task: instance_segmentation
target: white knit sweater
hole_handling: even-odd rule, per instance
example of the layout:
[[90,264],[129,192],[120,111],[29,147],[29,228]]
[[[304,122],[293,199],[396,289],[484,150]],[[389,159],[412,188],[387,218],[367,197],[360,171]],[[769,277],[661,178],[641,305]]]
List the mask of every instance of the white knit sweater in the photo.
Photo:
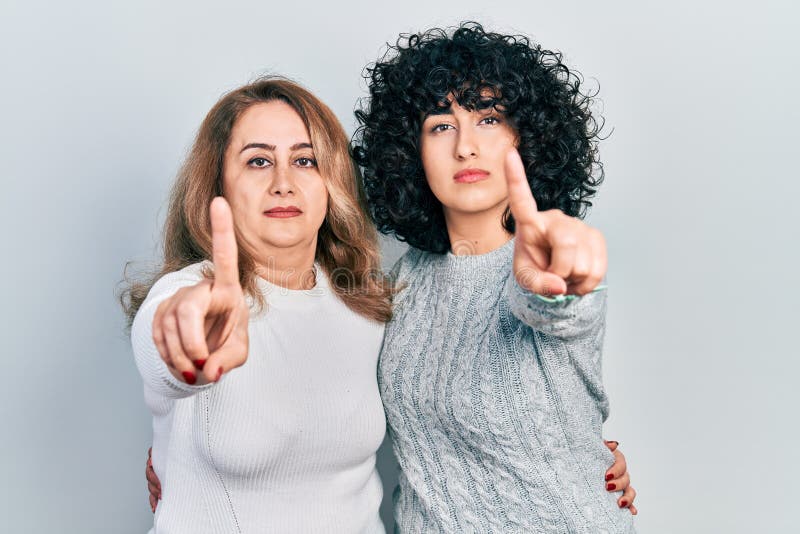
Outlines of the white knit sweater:
[[269,305],[262,314],[251,313],[249,328],[250,349],[246,365],[225,374],[219,383],[206,386],[190,386],[175,379],[160,358],[151,337],[152,321],[157,305],[180,288],[200,282],[202,262],[163,277],[155,284],[134,320],[131,336],[135,358],[144,382],[145,401],[154,415],[153,464],[162,485],[162,497],[155,516],[155,534],[187,533],[200,534],[283,532],[383,533],[384,529],[378,514],[383,491],[375,466],[375,454],[385,433],[385,421],[376,379],[377,362],[384,327],[351,311],[333,293],[320,267],[314,290],[291,291],[261,280],[259,284]]

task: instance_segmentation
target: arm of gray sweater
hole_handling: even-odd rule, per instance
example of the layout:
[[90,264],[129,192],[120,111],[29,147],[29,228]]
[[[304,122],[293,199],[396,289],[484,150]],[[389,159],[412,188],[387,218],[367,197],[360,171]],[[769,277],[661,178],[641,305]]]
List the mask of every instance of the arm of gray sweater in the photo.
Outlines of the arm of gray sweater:
[[183,270],[168,274],[157,281],[148,294],[146,299],[136,314],[131,330],[131,341],[136,364],[146,386],[155,393],[165,398],[176,399],[188,397],[213,385],[192,386],[177,379],[169,370],[160,355],[152,337],[152,325],[154,316],[159,304],[176,293],[180,288],[195,285],[203,278],[195,264]]
[[508,278],[505,290],[512,313],[521,321],[537,331],[565,340],[581,338],[597,332],[603,327],[605,320],[607,291],[603,284],[593,291],[583,296],[571,296],[550,298],[532,293],[521,287],[512,273]]

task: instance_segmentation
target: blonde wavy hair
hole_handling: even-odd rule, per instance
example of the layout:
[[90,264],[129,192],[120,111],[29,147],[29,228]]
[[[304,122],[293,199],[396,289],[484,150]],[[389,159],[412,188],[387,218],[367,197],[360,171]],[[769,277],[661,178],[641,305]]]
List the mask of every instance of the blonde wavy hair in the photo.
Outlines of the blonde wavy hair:
[[[224,95],[209,112],[201,125],[196,138],[172,188],[163,234],[163,261],[156,273],[142,280],[130,279],[126,265],[125,286],[119,297],[127,317],[129,326],[154,283],[163,276],[197,262],[212,259],[212,246],[209,207],[214,196],[222,196],[223,161],[234,125],[243,112],[255,104],[279,100],[291,105],[302,119],[308,130],[320,173],[324,180],[329,196],[328,208],[324,221],[318,232],[316,259],[327,275],[336,294],[354,312],[378,322],[386,322],[392,317],[391,302],[394,290],[387,276],[382,273],[377,233],[369,218],[356,167],[350,157],[348,137],[334,113],[313,94],[293,81],[279,77],[264,77]],[[257,265],[252,255],[239,243],[239,274],[243,290],[262,308],[266,303],[257,286]]]

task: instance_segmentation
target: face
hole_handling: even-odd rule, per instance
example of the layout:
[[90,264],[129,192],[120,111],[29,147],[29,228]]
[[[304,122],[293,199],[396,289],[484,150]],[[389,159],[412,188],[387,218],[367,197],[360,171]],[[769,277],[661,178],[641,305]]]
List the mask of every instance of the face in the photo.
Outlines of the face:
[[515,144],[516,134],[503,114],[492,108],[469,111],[453,100],[451,105],[441,113],[429,115],[424,119],[420,138],[422,162],[427,181],[433,193],[442,204],[445,212],[474,214],[482,212],[491,212],[503,209],[507,203],[508,193],[504,170],[505,153]]
[[223,192],[232,209],[234,220],[244,241],[258,254],[269,254],[272,249],[302,246],[316,247],[317,234],[327,212],[328,194],[324,181],[319,172],[309,134],[300,116],[291,106],[282,101],[254,104],[242,114],[233,127],[230,142],[224,157],[223,172]]

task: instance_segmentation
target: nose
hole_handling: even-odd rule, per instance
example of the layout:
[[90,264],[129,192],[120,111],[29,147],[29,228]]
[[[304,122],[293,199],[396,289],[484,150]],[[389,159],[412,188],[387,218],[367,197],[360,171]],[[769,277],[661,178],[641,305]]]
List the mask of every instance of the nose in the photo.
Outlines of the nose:
[[282,166],[276,165],[273,181],[270,185],[270,192],[272,195],[282,197],[294,194],[295,187],[289,171]]
[[457,138],[455,148],[455,157],[459,160],[465,160],[477,157],[478,155],[478,147],[475,136],[469,127],[463,127],[458,129],[457,134]]

